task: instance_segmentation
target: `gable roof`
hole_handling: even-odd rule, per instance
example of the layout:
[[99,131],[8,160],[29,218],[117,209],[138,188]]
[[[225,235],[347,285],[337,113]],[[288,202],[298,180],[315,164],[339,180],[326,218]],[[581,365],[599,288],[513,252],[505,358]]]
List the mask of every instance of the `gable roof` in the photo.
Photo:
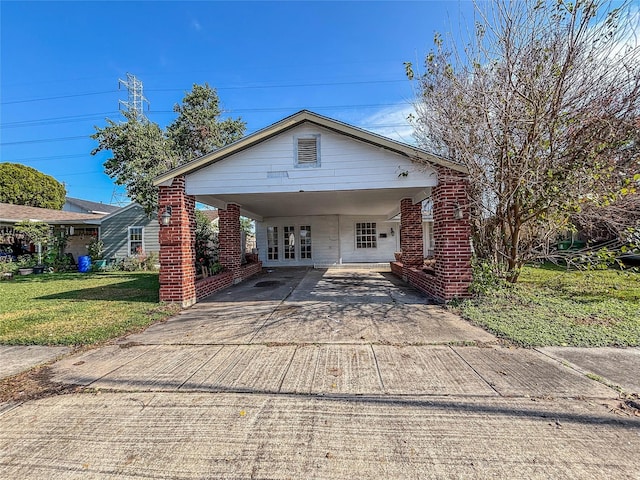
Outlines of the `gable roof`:
[[84,223],[97,223],[104,215],[98,214],[81,213],[19,205],[0,203],[0,221],[7,223],[15,223],[27,220],[33,220],[45,222],[51,224],[62,224],[71,222]]
[[275,136],[304,123],[310,123],[375,146],[386,149],[414,160],[418,159],[434,165],[441,165],[463,173],[468,173],[466,167],[433,154],[427,151],[405,143],[396,141],[368,131],[327,117],[322,116],[307,110],[303,110],[237,141],[194,160],[170,170],[154,179],[154,185],[158,186],[178,176],[192,173]]
[[70,197],[65,197],[65,202],[76,206],[84,210],[88,213],[107,214],[115,211],[119,209],[120,207],[113,205],[105,204],[100,202],[96,202]]

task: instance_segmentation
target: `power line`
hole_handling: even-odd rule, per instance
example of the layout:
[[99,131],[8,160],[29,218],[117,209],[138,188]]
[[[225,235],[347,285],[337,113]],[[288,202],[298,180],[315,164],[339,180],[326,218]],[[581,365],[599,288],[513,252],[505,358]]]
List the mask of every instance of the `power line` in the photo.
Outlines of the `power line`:
[[[0,124],[0,129],[9,128],[17,128],[33,126],[41,126],[58,123],[72,123],[117,114],[116,110],[111,112],[96,113],[63,117],[58,117],[30,120]],[[339,110],[359,108],[368,108],[391,107],[406,105],[411,105],[413,102],[407,102],[349,105],[310,106],[304,108],[311,110],[319,110],[328,109]],[[260,112],[293,111],[301,110],[301,107],[267,107],[263,108],[245,108],[226,110],[227,114]],[[153,110],[148,113],[151,116],[162,114],[177,114],[172,110]]]
[[19,141],[9,142],[1,142],[0,144],[1,146],[14,145],[24,144],[43,143],[62,141],[82,139],[88,139],[91,137],[88,135],[81,135],[83,136],[78,136],[64,137],[44,139],[30,140]]
[[118,111],[110,111],[112,112],[97,113],[59,117],[52,117],[41,119],[28,120],[11,122],[3,124],[0,124],[0,129],[9,128],[17,128],[29,126],[37,126],[58,123],[71,123],[94,119],[102,118],[109,115],[114,115],[118,113]]
[[88,96],[99,95],[111,93],[115,93],[115,90],[111,90],[107,91],[95,92],[91,92],[76,94],[72,94],[64,95],[49,97],[45,97],[29,99],[16,100],[4,102],[0,103],[1,105],[5,105],[25,103],[43,101],[62,99],[78,97],[83,97]]
[[[373,84],[396,83],[404,83],[408,81],[406,80],[376,80],[364,81],[342,82],[307,83],[297,84],[263,85],[247,85],[212,87],[216,90],[233,90],[256,89],[281,88],[304,87],[329,86],[352,85]],[[184,89],[172,88],[166,88],[164,89],[148,89],[148,91],[164,91],[168,92],[173,91],[184,91]]]
[[[217,90],[232,90],[255,89],[284,88],[314,87],[319,86],[361,85],[366,84],[405,83],[408,80],[373,80],[346,82],[301,83],[299,84],[283,84],[265,85],[261,86],[257,85],[245,85],[219,86],[213,87]],[[25,103],[60,99],[116,93],[115,89],[106,91],[89,92],[48,97],[43,97],[28,99],[15,100],[4,102],[0,102],[0,105],[5,105]],[[154,91],[158,92],[165,91],[185,91],[184,89],[178,88],[167,88],[165,89],[148,89],[148,91]]]

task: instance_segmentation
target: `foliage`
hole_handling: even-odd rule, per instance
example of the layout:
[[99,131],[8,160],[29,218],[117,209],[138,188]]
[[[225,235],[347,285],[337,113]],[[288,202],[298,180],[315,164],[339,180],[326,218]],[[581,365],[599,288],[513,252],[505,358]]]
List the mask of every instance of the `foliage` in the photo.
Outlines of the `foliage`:
[[27,242],[35,244],[37,248],[38,258],[38,263],[42,263],[42,250],[48,243],[51,237],[51,230],[48,224],[42,222],[26,220],[15,224],[14,229],[17,233],[21,234]]
[[69,237],[66,233],[61,231],[57,234],[52,236],[47,246],[46,259],[46,264],[57,272],[61,272],[75,270],[76,267],[69,255],[64,253],[67,245]]
[[0,202],[6,203],[61,210],[65,202],[66,190],[64,186],[54,178],[28,166],[12,163],[0,163]]
[[36,259],[31,255],[27,254],[17,257],[15,264],[16,264],[18,269],[23,268],[29,268],[33,267],[37,264]]
[[246,124],[240,119],[220,119],[221,112],[217,92],[206,84],[200,85],[194,84],[192,91],[186,94],[181,105],[175,105],[174,110],[179,115],[165,130],[134,111],[124,112],[125,122],[117,122],[107,119],[107,126],[102,128],[95,126],[96,132],[91,138],[98,141],[98,146],[90,153],[94,155],[102,151],[110,150],[113,156],[104,163],[105,171],[117,184],[125,186],[129,197],[143,206],[149,215],[157,209],[157,188],[153,184],[153,178],[168,170],[236,140],[244,134]]
[[0,282],[0,296],[3,300],[0,304],[0,343],[4,344],[83,345],[94,344],[141,330],[155,321],[164,319],[176,312],[175,307],[158,303],[158,274],[145,272],[135,273],[111,272],[97,274],[59,273],[18,277],[9,282]]
[[98,141],[99,145],[91,152],[93,156],[102,150],[110,150],[112,155],[104,164],[106,174],[112,178],[117,185],[125,185],[128,197],[143,206],[148,215],[157,209],[157,189],[152,182],[155,176],[178,165],[178,160],[171,151],[163,130],[156,124],[143,117],[139,117],[133,112],[124,112],[125,121],[118,123],[107,118],[107,126],[103,128],[96,127],[96,133],[90,137]]
[[[614,9],[604,0],[542,2],[538,0],[498,1],[477,4],[477,21],[473,38],[463,49],[436,33],[433,50],[425,57],[425,72],[418,76],[410,63],[405,64],[407,75],[419,84],[415,121],[418,141],[422,146],[465,165],[469,169],[474,245],[477,254],[486,261],[504,265],[508,280],[517,280],[521,266],[527,261],[546,255],[560,232],[571,228],[572,216],[593,206],[605,207],[637,194],[640,140],[637,121],[640,116],[640,46],[630,44],[638,18],[629,1]],[[592,209],[595,214],[606,215],[602,210]]]
[[46,244],[51,236],[49,224],[42,222],[26,220],[16,223],[14,228],[16,232],[22,234],[25,240],[34,244]]
[[104,256],[104,242],[96,237],[93,237],[87,246],[88,253],[92,261],[101,260]]
[[173,109],[178,115],[176,119],[167,129],[166,133],[176,155],[181,159],[180,164],[202,156],[224,146],[234,142],[243,136],[246,125],[241,119],[219,119],[222,113],[217,92],[206,83],[202,85],[194,84],[192,91],[187,93],[182,101],[182,105],[176,104]]
[[474,258],[472,264],[472,281],[469,287],[469,292],[476,296],[480,296],[487,295],[495,291],[503,288],[507,288],[507,284],[504,279],[504,273],[499,270],[500,265]]
[[215,275],[224,271],[224,267],[218,262],[216,262],[211,265],[210,272],[211,275]]
[[196,210],[195,215],[195,239],[196,261],[196,274],[202,273],[202,266],[211,269],[213,263],[217,261],[218,257],[218,250],[219,246],[217,233],[208,217],[201,210]]
[[153,271],[157,270],[158,260],[158,255],[152,252],[148,254],[142,253],[138,255],[126,257],[115,265],[116,270],[128,272],[143,271]]
[[9,273],[14,273],[17,271],[18,267],[17,263],[12,261],[11,257],[0,257],[0,274]]
[[560,267],[546,265],[542,267],[523,267],[519,284],[491,291],[485,296],[463,301],[458,307],[462,316],[501,337],[523,346],[567,345],[574,346],[639,346],[640,341],[640,274],[631,271],[609,270],[587,271],[567,271]]

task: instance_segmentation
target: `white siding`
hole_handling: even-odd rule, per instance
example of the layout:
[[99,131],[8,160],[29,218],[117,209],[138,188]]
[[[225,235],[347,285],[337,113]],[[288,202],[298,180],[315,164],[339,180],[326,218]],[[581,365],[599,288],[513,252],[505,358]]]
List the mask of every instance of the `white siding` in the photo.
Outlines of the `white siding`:
[[[321,263],[339,263],[338,216],[300,216],[298,217],[281,217],[265,218],[263,222],[256,222],[256,245],[259,250],[259,256],[265,266],[280,266],[311,265]],[[299,242],[296,240],[296,260],[285,260],[283,254],[283,247],[284,239],[283,226],[295,226],[298,233],[301,225],[311,225],[312,251],[312,259],[300,259],[299,248]],[[276,262],[267,259],[267,236],[266,232],[268,226],[278,226],[279,258]]]
[[[337,216],[326,216],[274,217],[265,218],[263,222],[256,222],[256,245],[259,250],[259,256],[265,266],[284,266],[349,263],[386,262],[394,260],[394,252],[399,249],[399,223],[386,222],[386,216]],[[312,233],[312,260],[299,259],[299,250],[296,250],[296,261],[285,260],[283,256],[283,246],[284,242],[283,227],[294,225],[298,233],[300,225],[310,225]],[[355,239],[355,226],[356,222],[377,222],[377,248],[356,248]],[[277,226],[279,241],[279,259],[275,261],[267,259],[267,237],[266,232],[268,226]],[[386,234],[386,238],[381,238],[379,234]],[[392,227],[394,231],[394,237],[390,234]]]
[[[342,263],[377,262],[388,262],[394,260],[394,252],[399,250],[399,240],[398,223],[386,222],[386,217],[382,216],[340,216],[340,247],[342,258]],[[356,248],[355,236],[356,232],[355,227],[358,222],[376,222],[377,232],[377,248]],[[394,236],[390,235],[391,227],[394,231]],[[386,234],[386,238],[381,238],[379,234]]]
[[[308,124],[299,126],[191,174],[187,176],[187,193],[195,195],[283,192],[349,190],[384,188],[424,187],[433,186],[437,184],[435,171],[430,167],[414,164],[407,158],[313,125]],[[320,134],[320,167],[295,167],[294,144],[295,136]]]

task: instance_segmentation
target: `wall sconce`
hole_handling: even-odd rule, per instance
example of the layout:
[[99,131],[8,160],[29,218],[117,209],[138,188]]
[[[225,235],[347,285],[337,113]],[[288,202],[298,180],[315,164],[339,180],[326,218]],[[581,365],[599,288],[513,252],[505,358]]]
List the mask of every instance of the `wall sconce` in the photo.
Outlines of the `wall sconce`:
[[161,216],[161,225],[165,226],[169,226],[171,218],[172,214],[172,208],[169,204],[165,209]]
[[459,220],[463,219],[464,216],[463,209],[460,205],[456,203],[454,207],[454,211],[453,215],[454,219]]
[[393,228],[390,228],[390,234],[392,237],[396,234],[395,233]]

